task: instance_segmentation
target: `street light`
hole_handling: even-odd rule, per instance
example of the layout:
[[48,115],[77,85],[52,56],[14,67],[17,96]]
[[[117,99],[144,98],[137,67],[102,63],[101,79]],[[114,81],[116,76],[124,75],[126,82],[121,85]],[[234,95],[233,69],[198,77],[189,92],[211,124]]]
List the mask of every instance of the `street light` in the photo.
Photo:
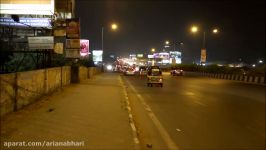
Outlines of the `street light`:
[[219,32],[217,28],[215,28],[214,30],[213,28],[213,33],[216,34]]
[[198,31],[198,27],[196,26],[192,26],[191,28],[191,32],[194,33],[196,33]]
[[116,30],[118,28],[117,24],[113,23],[111,26],[112,31],[113,30]]
[[153,48],[150,50],[154,53],[155,52],[155,48]]
[[[101,32],[102,37],[101,42],[102,51],[104,51],[104,27],[102,27]],[[118,25],[116,23],[112,23],[111,25],[111,29],[114,31],[118,29]]]
[[[203,39],[201,51],[201,57],[200,62],[201,64],[206,62],[206,33],[207,32],[203,31]],[[196,26],[192,26],[191,28],[191,32],[194,33],[198,32],[198,27]],[[216,34],[220,32],[219,31],[217,28],[214,28],[212,31],[212,33]]]

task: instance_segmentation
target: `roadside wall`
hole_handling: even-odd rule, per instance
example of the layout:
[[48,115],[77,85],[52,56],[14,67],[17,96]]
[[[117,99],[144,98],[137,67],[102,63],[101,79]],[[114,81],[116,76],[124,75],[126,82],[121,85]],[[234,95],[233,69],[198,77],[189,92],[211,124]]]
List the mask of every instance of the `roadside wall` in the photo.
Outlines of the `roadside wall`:
[[[71,80],[71,66],[65,66],[63,67],[59,67],[22,72],[13,73],[7,74],[1,74],[0,77],[0,115],[2,116],[10,112],[15,111],[22,108],[27,105],[37,100],[41,97],[47,94],[51,93],[64,86],[70,84]],[[82,81],[92,77],[101,71],[93,67],[88,68],[84,67],[79,67],[79,71],[78,73],[79,81]]]

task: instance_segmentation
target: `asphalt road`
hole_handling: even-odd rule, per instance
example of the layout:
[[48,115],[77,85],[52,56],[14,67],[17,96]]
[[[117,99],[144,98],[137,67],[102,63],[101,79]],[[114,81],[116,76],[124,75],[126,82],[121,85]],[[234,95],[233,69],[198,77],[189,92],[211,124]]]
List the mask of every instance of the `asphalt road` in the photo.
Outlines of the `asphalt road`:
[[[135,104],[134,108],[136,115],[138,128],[142,134],[148,127],[148,125],[142,125],[147,123],[147,119],[140,119],[143,113],[150,113],[155,128],[157,128],[166,144],[161,144],[156,148],[164,149],[171,148],[171,140],[176,149],[234,149],[265,149],[265,85],[258,85],[218,79],[213,79],[201,77],[194,77],[176,76],[164,75],[164,87],[147,87],[146,82],[146,78],[141,78],[138,76],[123,76],[124,81],[128,88],[129,94],[133,97],[135,96],[133,103],[137,103],[136,99],[139,99],[138,103],[143,104]],[[140,106],[151,110],[139,112]],[[149,141],[156,146],[156,140],[147,140],[145,144]]]

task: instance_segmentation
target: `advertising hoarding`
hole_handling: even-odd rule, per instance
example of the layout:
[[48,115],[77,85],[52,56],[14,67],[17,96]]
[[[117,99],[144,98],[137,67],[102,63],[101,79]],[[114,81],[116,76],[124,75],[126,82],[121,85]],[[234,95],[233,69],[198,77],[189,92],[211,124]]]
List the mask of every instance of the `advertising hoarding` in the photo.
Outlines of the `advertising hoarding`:
[[205,63],[206,61],[206,49],[201,49],[201,63]]
[[64,48],[63,43],[55,43],[54,48],[54,53],[61,54],[63,54],[63,50]]
[[181,52],[177,51],[171,51],[169,52],[170,56],[170,63],[177,64],[181,64]]
[[89,53],[89,40],[81,39],[80,42],[80,55],[83,56],[87,56]]
[[66,30],[64,29],[54,29],[54,36],[61,37],[67,36],[66,35]]
[[154,58],[154,55],[148,55],[148,58]]
[[67,38],[71,38],[72,39],[76,38],[80,38],[80,27],[79,18],[74,18],[70,19],[66,19],[66,34]]
[[0,7],[0,14],[16,14],[18,15],[23,14],[42,15],[53,15],[54,13],[54,0],[1,0]]
[[137,54],[138,59],[139,58],[142,58],[143,56],[143,54]]
[[28,43],[29,49],[54,49],[54,37],[52,36],[41,36],[39,37],[28,37]]
[[69,49],[79,49],[80,47],[80,39],[66,39],[66,48]]
[[93,57],[93,61],[96,62],[102,62],[102,58],[103,52],[102,50],[94,50],[92,51]]
[[50,25],[51,19],[49,18],[21,18],[19,19],[19,23],[14,21],[12,18],[0,17],[0,25],[3,26],[20,27],[28,27],[26,28],[30,27],[28,26],[38,28],[39,26],[39,28],[43,27],[48,28],[52,28],[51,23]]

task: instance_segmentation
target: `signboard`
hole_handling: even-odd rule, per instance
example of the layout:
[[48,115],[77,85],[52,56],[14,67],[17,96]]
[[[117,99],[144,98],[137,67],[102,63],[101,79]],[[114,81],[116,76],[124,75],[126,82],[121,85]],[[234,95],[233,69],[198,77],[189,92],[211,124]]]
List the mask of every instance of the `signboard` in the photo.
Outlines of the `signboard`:
[[54,37],[52,36],[41,36],[39,37],[28,37],[28,41],[29,49],[54,49]]
[[96,62],[101,62],[102,60],[103,51],[101,50],[94,50],[92,51],[93,57],[93,61]]
[[1,0],[0,7],[0,14],[23,14],[40,15],[53,15],[54,13],[54,0]]
[[59,36],[57,37],[62,36],[62,37],[66,36],[66,30],[64,29],[54,29],[54,36]]
[[181,52],[177,51],[171,51],[169,52],[170,56],[170,63],[175,64],[175,63],[180,64],[181,64]]
[[69,49],[80,49],[80,39],[66,39],[66,48]]
[[160,58],[159,55],[159,53],[154,53],[153,56],[155,58]]
[[143,56],[143,54],[137,54],[138,59],[139,58],[142,58]]
[[148,55],[148,58],[154,58],[154,55]]
[[4,26],[19,27],[34,27],[36,28],[41,27],[50,28],[52,27],[50,23],[51,21],[51,19],[49,18],[21,18],[19,19],[19,23],[14,21],[12,18],[0,17],[0,25]]
[[201,63],[205,63],[206,61],[206,49],[201,49]]
[[66,19],[66,34],[67,38],[72,38],[70,39],[77,38],[79,39],[80,37],[80,27],[79,18],[75,18],[71,19]]
[[55,43],[54,50],[55,53],[59,54],[63,54],[63,47],[64,49],[63,43]]
[[80,42],[80,54],[81,56],[85,56],[89,54],[89,40],[81,39]]
[[80,49],[66,49],[65,53],[65,57],[68,58],[80,58]]
[[169,59],[169,53],[161,52],[163,53],[159,53],[159,57],[163,59]]

